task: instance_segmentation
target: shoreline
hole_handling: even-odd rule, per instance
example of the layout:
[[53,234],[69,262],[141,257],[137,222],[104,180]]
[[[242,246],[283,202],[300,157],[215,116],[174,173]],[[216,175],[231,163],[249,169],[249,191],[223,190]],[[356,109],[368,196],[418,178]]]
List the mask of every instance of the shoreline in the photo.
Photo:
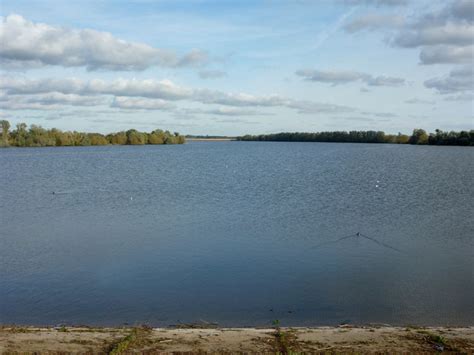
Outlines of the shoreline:
[[233,141],[237,141],[237,139],[235,138],[186,138],[186,142],[190,142],[194,141],[199,142],[199,141],[208,142],[222,142]]
[[187,327],[169,328],[133,327],[114,328],[108,327],[42,327],[0,326],[0,353],[16,352],[25,353],[85,353],[110,353],[117,354],[129,352],[213,352],[225,353],[232,352],[284,353],[295,352],[316,352],[320,351],[339,352],[355,351],[360,352],[434,352],[444,351],[474,353],[474,327],[403,327],[381,326],[354,326],[344,325],[336,327],[282,327],[276,326],[272,328],[204,328],[192,326]]

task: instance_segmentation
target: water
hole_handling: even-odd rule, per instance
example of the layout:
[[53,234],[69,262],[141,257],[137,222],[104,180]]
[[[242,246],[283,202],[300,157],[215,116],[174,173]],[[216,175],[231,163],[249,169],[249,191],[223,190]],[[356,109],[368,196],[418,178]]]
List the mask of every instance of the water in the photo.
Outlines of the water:
[[[436,325],[472,325],[474,318],[474,149],[462,147],[435,147],[352,144],[242,142],[198,142],[177,146],[169,146],[0,149],[0,323],[120,325],[145,323],[156,326],[195,322],[214,322],[227,326],[270,325],[272,320],[279,319],[282,325],[332,325],[344,322],[359,324],[374,323]],[[364,237],[355,237],[334,241],[357,232],[396,248],[399,252]]]

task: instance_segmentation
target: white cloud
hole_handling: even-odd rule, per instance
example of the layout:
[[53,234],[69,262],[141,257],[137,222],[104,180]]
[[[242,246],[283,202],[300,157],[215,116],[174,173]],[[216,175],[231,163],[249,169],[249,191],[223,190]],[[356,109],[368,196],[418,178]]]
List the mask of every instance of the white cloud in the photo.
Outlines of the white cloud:
[[194,93],[194,98],[198,101],[203,103],[212,104],[217,104],[231,106],[281,106],[283,102],[279,96],[257,96],[244,93],[225,93],[217,91],[213,91],[204,89],[197,89]]
[[474,22],[474,1],[470,0],[457,0],[452,2],[450,6],[445,9],[444,14],[446,17],[450,17],[467,21],[468,22]]
[[431,105],[435,104],[435,101],[423,99],[413,98],[411,99],[405,100],[405,103],[412,104],[424,104]]
[[227,75],[226,72],[218,70],[203,70],[199,72],[199,77],[202,79],[215,79],[223,77]]
[[462,94],[450,96],[445,97],[444,101],[470,101],[472,106],[472,102],[474,101],[474,94],[472,93],[464,93]]
[[247,124],[259,124],[259,122],[250,121],[242,119],[219,119],[214,121],[218,123],[231,124],[240,124],[238,125]]
[[208,57],[208,53],[198,49],[193,49],[191,52],[183,56],[176,64],[176,66],[180,67],[195,66],[200,66],[208,62],[209,58]]
[[433,25],[429,22],[425,23],[423,22],[410,29],[406,29],[400,32],[396,37],[394,41],[394,44],[401,47],[416,48],[415,47],[435,45],[460,45],[458,46],[472,45],[474,36],[474,28],[471,24],[455,23],[449,23],[442,25]]
[[474,63],[474,46],[463,46],[463,47],[447,45],[439,45],[437,46],[432,46],[423,48],[420,53],[420,62],[423,64],[440,64],[444,63],[463,64]]
[[337,114],[335,113],[355,112],[356,110],[351,107],[340,105],[325,103],[319,103],[310,101],[302,100],[297,100],[288,102],[287,107],[295,109],[301,114],[318,114],[322,113],[326,114],[331,113]]
[[296,71],[296,75],[303,77],[305,80],[312,81],[322,82],[334,84],[342,84],[346,83],[360,80],[364,80],[368,75],[354,71],[326,71],[306,69],[303,69]]
[[193,90],[178,86],[168,80],[163,80],[159,81],[153,80],[119,79],[112,81],[107,81],[96,79],[85,81],[76,78],[56,79],[23,79],[7,76],[0,79],[0,87],[12,95],[21,94],[33,94],[51,92],[57,91],[66,94],[91,95],[109,95],[139,97],[157,98],[169,100],[177,100],[189,98],[193,95]]
[[334,85],[350,83],[351,82],[361,81],[370,86],[399,86],[404,84],[405,80],[401,78],[382,76],[373,76],[369,74],[355,71],[337,71],[319,70],[304,69],[296,71],[296,75],[303,77],[305,80],[317,82],[330,83]]
[[459,68],[453,69],[447,76],[440,78],[435,78],[427,80],[424,84],[426,88],[431,88],[436,90],[442,94],[447,94],[459,92],[468,92],[474,90],[474,70],[472,66],[464,66]]
[[91,96],[84,96],[73,94],[65,94],[58,92],[51,92],[49,93],[43,93],[32,95],[6,95],[4,94],[0,95],[0,105],[2,109],[9,110],[19,110],[30,109],[37,110],[35,109],[44,110],[56,109],[62,106],[97,106],[105,104],[106,102],[103,97]]
[[172,104],[162,99],[152,99],[132,97],[123,97],[119,96],[114,98],[111,107],[130,110],[139,110],[143,109],[148,110],[170,110],[176,107]]
[[399,6],[404,5],[408,3],[408,0],[339,0],[342,2],[349,5],[359,5],[378,6]]
[[[164,101],[173,101],[184,100],[206,104],[215,104],[234,107],[285,107],[297,110],[302,113],[337,112],[347,112],[355,109],[346,106],[290,99],[277,95],[258,96],[245,93],[228,93],[220,91],[204,89],[196,89],[179,86],[168,80],[157,81],[153,80],[119,79],[112,81],[106,81],[97,79],[86,81],[79,79],[28,79],[5,76],[0,78],[0,89],[9,97],[41,94],[55,92],[85,96],[94,95],[101,95],[116,96],[113,106],[131,109],[161,109]],[[156,104],[145,99],[160,99]],[[141,98],[136,100],[128,100],[124,98]]]
[[352,33],[364,30],[377,30],[387,28],[397,28],[402,26],[405,22],[404,17],[397,15],[387,15],[383,14],[371,13],[359,17],[353,20],[344,26],[345,31]]
[[474,1],[470,0],[450,1],[445,7],[440,10],[429,13],[416,19],[404,28],[398,32],[392,40],[392,44],[399,47],[410,48],[421,48],[420,55],[420,62],[423,64],[442,64],[451,63],[455,64],[472,62],[473,58],[474,32]]
[[370,86],[392,86],[390,87],[400,86],[405,84],[405,79],[401,78],[384,76],[377,76],[375,77],[369,77],[364,81]]
[[198,50],[194,50],[180,58],[172,51],[156,48],[143,43],[129,42],[116,38],[112,34],[88,29],[78,30],[51,26],[46,24],[31,22],[19,15],[12,14],[4,18],[0,25],[0,59],[3,66],[21,68],[39,67],[49,65],[57,65],[67,67],[85,67],[89,70],[121,70],[125,71],[142,70],[152,66],[178,67],[200,65],[208,61],[206,53]]
[[388,43],[396,47],[405,48],[420,48],[420,64],[472,63],[473,59],[474,35],[474,0],[455,0],[449,2],[443,7],[413,18],[390,14],[370,13],[360,16],[344,26],[346,31],[352,33],[363,30],[372,30],[393,29],[388,38]]
[[383,118],[391,118],[398,117],[398,115],[393,113],[385,112],[361,112],[362,114],[367,115],[372,115],[376,117]]
[[261,116],[266,115],[270,115],[267,113],[258,111],[239,108],[233,107],[219,107],[211,109],[186,109],[182,111],[186,114],[204,114],[208,115],[227,116],[253,116],[257,115]]
[[353,121],[360,122],[377,122],[390,121],[387,119],[376,119],[368,117],[360,116],[338,116],[340,117],[335,116],[337,117],[332,117],[332,119],[337,120]]

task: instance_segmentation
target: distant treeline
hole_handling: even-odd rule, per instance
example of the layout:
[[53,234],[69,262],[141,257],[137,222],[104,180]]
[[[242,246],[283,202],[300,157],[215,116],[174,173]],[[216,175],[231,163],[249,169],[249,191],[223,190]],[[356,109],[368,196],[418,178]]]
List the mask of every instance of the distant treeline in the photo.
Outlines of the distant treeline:
[[10,130],[10,123],[5,120],[0,121],[0,146],[5,147],[9,146],[24,147],[66,146],[87,146],[110,145],[134,145],[157,144],[180,144],[185,143],[185,137],[176,132],[174,133],[157,129],[149,133],[144,132],[140,132],[134,129],[105,135],[98,133],[88,133],[73,131],[62,131],[58,129],[46,129],[36,125],[32,125],[29,127],[24,123],[20,123],[16,125],[16,129]]
[[184,137],[192,139],[234,139],[235,137],[226,136],[210,135],[187,135]]
[[474,130],[456,132],[452,131],[448,132],[444,132],[438,129],[433,133],[428,134],[424,129],[415,129],[411,136],[399,133],[398,135],[385,134],[383,131],[339,131],[327,132],[305,133],[281,133],[262,135],[248,135],[237,137],[237,140],[244,141],[274,141],[297,142],[329,142],[352,143],[381,143],[404,144],[433,145],[447,145],[474,146]]

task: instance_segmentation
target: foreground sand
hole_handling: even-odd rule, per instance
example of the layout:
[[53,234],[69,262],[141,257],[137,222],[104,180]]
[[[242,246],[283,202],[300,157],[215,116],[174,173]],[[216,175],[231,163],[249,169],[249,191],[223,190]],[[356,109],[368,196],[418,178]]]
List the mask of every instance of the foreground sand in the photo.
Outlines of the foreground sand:
[[249,353],[332,352],[435,352],[443,351],[469,353],[474,353],[474,327],[460,328],[376,327],[352,327],[348,326],[309,328],[215,328],[211,329],[193,328],[149,328],[145,327],[129,328],[99,328],[77,327],[44,328],[24,327],[9,327],[5,326],[0,328],[0,353],[111,353],[115,354],[139,352],[193,352],[225,353],[244,352]]

